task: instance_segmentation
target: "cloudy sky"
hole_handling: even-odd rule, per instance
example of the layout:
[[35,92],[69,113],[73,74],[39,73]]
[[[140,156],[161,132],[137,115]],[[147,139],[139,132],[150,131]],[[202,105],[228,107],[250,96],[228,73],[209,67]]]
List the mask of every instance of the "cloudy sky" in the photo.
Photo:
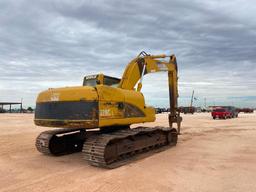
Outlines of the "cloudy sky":
[[[179,81],[180,105],[188,105],[193,89],[197,98],[196,105],[204,105],[204,97],[207,105],[220,104],[243,106],[256,106],[256,18],[255,14],[256,6],[255,1],[235,0],[213,0],[209,1],[199,0],[162,0],[158,1],[152,0],[141,0],[117,1],[112,0],[100,1],[94,0],[88,1],[48,0],[0,0],[0,97],[0,101],[18,101],[22,98],[26,106],[34,106],[37,93],[50,87],[81,85],[83,76],[102,72],[109,75],[121,77],[126,64],[142,50],[152,54],[164,53],[177,55],[179,69]],[[160,73],[144,77],[143,91],[148,104],[159,106],[168,106],[167,74]]]

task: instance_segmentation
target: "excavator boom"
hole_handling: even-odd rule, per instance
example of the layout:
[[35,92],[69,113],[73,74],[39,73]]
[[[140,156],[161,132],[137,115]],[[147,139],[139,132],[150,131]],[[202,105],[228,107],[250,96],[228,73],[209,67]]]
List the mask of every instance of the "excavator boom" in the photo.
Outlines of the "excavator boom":
[[[178,109],[178,84],[177,86],[178,78],[177,74],[178,70],[177,63],[175,55],[168,56],[163,54],[161,55],[150,55],[142,51],[138,56],[129,63],[125,70],[120,83],[119,87],[123,89],[133,90],[136,84],[139,83],[136,91],[140,91],[142,86],[142,80],[143,76],[147,74],[152,73],[167,71],[168,73],[169,96],[170,111],[169,118],[169,124],[172,128],[173,123],[177,123],[178,133],[180,132],[180,126],[182,119],[180,116]],[[159,59],[169,58],[169,61],[159,60]]]

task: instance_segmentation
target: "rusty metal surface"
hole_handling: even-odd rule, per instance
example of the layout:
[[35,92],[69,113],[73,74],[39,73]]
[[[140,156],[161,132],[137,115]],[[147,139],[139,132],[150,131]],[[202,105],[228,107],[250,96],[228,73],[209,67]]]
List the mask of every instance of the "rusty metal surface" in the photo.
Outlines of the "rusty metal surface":
[[35,119],[34,122],[37,126],[52,127],[69,128],[84,128],[88,129],[93,128],[97,128],[99,124],[98,120],[83,120],[77,121],[79,120],[74,121],[70,120],[46,120],[48,119],[43,120]]
[[177,113],[173,116],[172,114],[169,114],[168,118],[169,122],[169,127],[172,128],[173,127],[173,123],[177,123],[177,130],[178,134],[180,134],[180,130],[182,119],[182,117],[181,117],[179,112]]
[[85,129],[57,129],[43,132],[37,137],[35,145],[38,151],[44,154],[57,156],[83,151],[84,157],[91,165],[107,168],[115,168],[126,163],[127,160],[139,154],[158,149],[164,146],[172,146],[177,144],[177,131],[174,129],[159,127],[150,128],[144,127],[139,127],[134,129],[124,129],[107,133],[103,133],[100,131],[92,131],[86,132]]
[[143,127],[139,127],[135,129],[121,130],[106,134],[98,134],[86,139],[83,148],[84,157],[91,165],[99,167],[110,168],[114,168],[122,165],[125,160],[138,154],[153,150],[154,149],[169,145],[176,145],[177,141],[177,131],[174,129],[158,127],[152,128]]

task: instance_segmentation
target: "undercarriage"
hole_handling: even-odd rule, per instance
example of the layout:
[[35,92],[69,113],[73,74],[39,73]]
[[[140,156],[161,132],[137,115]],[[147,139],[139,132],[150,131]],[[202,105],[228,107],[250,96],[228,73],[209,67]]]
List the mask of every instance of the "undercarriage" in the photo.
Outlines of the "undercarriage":
[[176,129],[160,127],[149,128],[147,127],[138,127],[133,129],[127,128],[109,132],[99,131],[87,131],[84,129],[59,129],[42,132],[36,139],[36,147],[38,151],[44,154],[58,156],[82,151],[85,160],[90,164],[94,166],[108,168],[114,168],[124,164],[127,160],[131,158],[147,152],[167,146],[171,146],[176,145],[178,136]]

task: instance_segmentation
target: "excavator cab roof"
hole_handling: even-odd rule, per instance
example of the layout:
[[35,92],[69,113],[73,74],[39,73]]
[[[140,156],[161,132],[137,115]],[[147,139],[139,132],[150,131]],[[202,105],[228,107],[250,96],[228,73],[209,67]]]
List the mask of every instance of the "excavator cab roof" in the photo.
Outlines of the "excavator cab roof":
[[120,79],[118,78],[113,77],[104,75],[105,74],[95,74],[97,75],[92,75],[86,76],[84,77],[83,86],[90,86],[95,87],[95,86],[100,84],[109,86],[116,87],[119,85],[120,81]]

